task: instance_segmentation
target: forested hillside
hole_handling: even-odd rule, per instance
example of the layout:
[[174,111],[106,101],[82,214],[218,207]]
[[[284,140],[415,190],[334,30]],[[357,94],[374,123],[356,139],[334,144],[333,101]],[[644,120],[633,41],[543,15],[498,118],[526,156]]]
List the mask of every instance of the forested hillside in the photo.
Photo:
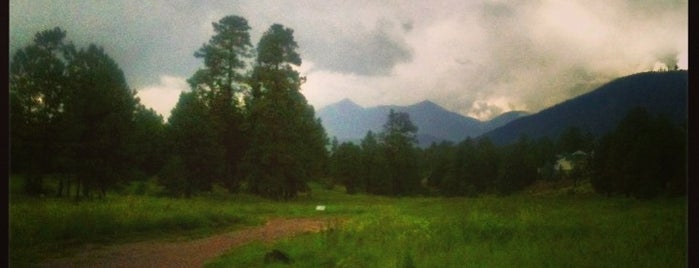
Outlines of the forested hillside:
[[503,127],[494,130],[483,135],[498,144],[507,144],[516,141],[519,136],[526,135],[531,138],[539,138],[543,137],[554,138],[560,135],[566,128],[575,127],[599,137],[613,129],[628,112],[637,107],[642,107],[648,110],[652,115],[663,115],[675,123],[686,124],[688,117],[687,103],[689,86],[688,81],[688,73],[685,69],[676,71],[646,72],[619,78],[608,83],[593,91],[551,107],[540,112],[511,122]]

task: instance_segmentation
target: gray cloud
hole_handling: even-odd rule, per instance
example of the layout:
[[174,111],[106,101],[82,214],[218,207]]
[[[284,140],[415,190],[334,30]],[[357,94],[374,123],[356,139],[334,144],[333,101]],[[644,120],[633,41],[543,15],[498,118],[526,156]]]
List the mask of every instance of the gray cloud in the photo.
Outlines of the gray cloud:
[[47,2],[35,1],[12,1],[10,7],[10,48],[12,53],[17,49],[29,44],[36,32],[58,26],[67,32],[67,39],[80,47],[86,47],[90,42],[104,47],[108,54],[115,59],[124,71],[128,81],[132,87],[141,87],[159,82],[161,74],[185,76],[191,75],[199,63],[193,56],[195,50],[208,39],[207,33],[200,30],[198,24],[186,19],[203,17],[205,9],[188,1],[51,1]]
[[412,30],[413,29],[413,25],[412,21],[408,21],[410,22],[404,22],[401,24],[401,28],[402,27],[404,31],[408,32]]
[[317,68],[326,69],[337,72],[371,76],[376,75],[389,75],[395,65],[408,62],[412,59],[412,50],[406,42],[400,30],[409,31],[411,26],[403,24],[401,28],[397,27],[390,21],[383,19],[378,21],[373,29],[319,40],[314,43],[307,57],[317,64]]
[[[184,81],[203,63],[192,54],[213,35],[211,23],[227,15],[241,15],[250,21],[253,45],[272,23],[280,23],[293,29],[304,63],[298,70],[309,78],[303,90],[310,103],[318,108],[348,97],[365,106],[384,104],[409,104],[428,99],[460,113],[486,119],[510,110],[536,111],[586,92],[616,77],[667,66],[687,68],[688,32],[687,0],[656,1],[652,0],[522,0],[508,1],[486,0],[471,1],[451,0],[402,2],[384,1],[259,0],[251,1],[204,1],[134,0],[110,1],[10,0],[10,52],[30,43],[35,32],[59,26],[67,30],[69,39],[82,46],[92,42],[102,45],[123,69],[131,87],[151,91],[147,96],[157,103],[156,93],[167,95],[179,94]],[[163,109],[167,114],[167,105],[153,104]]]
[[[497,115],[500,110],[525,109],[534,112],[573,97],[587,92],[616,77],[642,71],[651,70],[658,61],[672,68],[677,64],[681,49],[686,50],[686,44],[680,43],[683,35],[687,36],[686,19],[686,2],[676,1],[665,3],[658,1],[607,1],[603,3],[586,1],[525,1],[497,2],[485,1],[474,13],[478,18],[478,23],[484,31],[481,39],[485,47],[479,74],[462,76],[463,84],[468,84],[469,94],[477,96],[470,101],[457,103],[446,101],[451,107],[458,107],[467,114],[487,118],[486,114]],[[500,99],[501,104],[497,105],[490,100]],[[473,79],[482,75],[485,79]]]

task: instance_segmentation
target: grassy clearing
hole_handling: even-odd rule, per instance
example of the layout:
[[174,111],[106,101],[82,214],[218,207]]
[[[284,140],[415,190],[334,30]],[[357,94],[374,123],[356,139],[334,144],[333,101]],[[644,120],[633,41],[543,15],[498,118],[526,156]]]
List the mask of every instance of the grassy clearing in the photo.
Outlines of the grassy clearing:
[[[17,265],[34,263],[46,258],[57,257],[73,253],[82,246],[88,244],[100,245],[136,241],[146,239],[175,239],[199,237],[211,234],[232,230],[246,226],[263,224],[268,218],[279,217],[345,216],[364,213],[372,200],[382,200],[383,198],[363,198],[353,202],[348,201],[354,199],[337,191],[325,191],[318,185],[312,185],[314,192],[313,197],[284,203],[270,201],[252,195],[240,194],[235,195],[216,193],[185,199],[139,195],[124,195],[110,194],[104,199],[95,199],[76,202],[71,199],[43,198],[30,198],[20,195],[21,189],[16,180],[10,184],[11,191],[9,211],[10,237],[10,262]],[[327,205],[327,210],[321,213],[315,211],[315,206],[321,203]]]
[[241,224],[248,224],[250,219],[244,217],[232,208],[223,206],[216,202],[202,199],[181,200],[147,197],[109,197],[105,200],[96,200],[77,203],[66,200],[27,200],[18,204],[10,204],[10,252],[15,261],[25,261],[35,259],[43,254],[60,253],[62,248],[76,246],[86,243],[109,243],[115,241],[162,236],[170,233],[191,232],[199,232]]
[[[42,199],[10,198],[10,263],[20,265],[68,253],[87,243],[108,244],[147,239],[175,239],[196,237],[261,223],[272,217],[342,217],[348,220],[343,224],[335,224],[322,233],[300,236],[270,244],[254,243],[234,250],[210,263],[210,267],[264,267],[264,254],[275,247],[289,254],[298,267],[685,267],[687,254],[686,198],[660,199],[649,201],[621,198],[604,198],[593,195],[520,196],[465,198],[391,198],[362,195],[345,195],[342,189],[328,190],[312,184],[313,196],[290,202],[275,202],[248,195],[211,194],[190,199],[175,199],[162,197],[110,195],[106,199],[80,202],[47,198]],[[326,205],[326,212],[315,211],[315,205]]]
[[526,195],[501,198],[490,197],[476,198],[413,198],[397,199],[378,207],[371,207],[371,211],[351,218],[346,224],[332,228],[322,233],[308,235],[271,244],[253,244],[234,250],[209,264],[210,267],[264,267],[263,254],[274,248],[287,252],[294,260],[294,267],[686,267],[687,250],[686,219],[686,199],[666,199],[647,202],[630,199],[609,199],[597,197],[565,197],[533,198]]

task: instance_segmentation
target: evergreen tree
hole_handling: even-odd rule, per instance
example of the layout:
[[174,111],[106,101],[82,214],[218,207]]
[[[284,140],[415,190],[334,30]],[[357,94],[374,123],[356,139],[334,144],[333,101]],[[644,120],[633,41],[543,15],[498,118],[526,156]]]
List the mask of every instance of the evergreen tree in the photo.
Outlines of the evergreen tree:
[[224,159],[225,149],[219,146],[212,122],[209,119],[206,107],[201,92],[181,92],[179,100],[168,121],[167,133],[171,157],[166,164],[162,172],[163,182],[170,193],[174,195],[182,195],[189,197],[196,192],[210,190],[212,183],[225,174],[224,164],[220,159]]
[[497,178],[500,161],[500,155],[497,148],[488,137],[486,137],[479,140],[476,145],[477,164],[474,173],[474,185],[477,193],[494,192],[494,183]]
[[402,112],[397,112],[390,110],[387,121],[383,127],[383,131],[380,135],[380,143],[385,157],[387,172],[388,173],[386,189],[382,189],[382,193],[390,195],[394,195],[415,194],[421,191],[419,172],[417,160],[418,155],[416,147],[417,140],[415,135],[418,129],[410,119],[409,114]]
[[43,190],[43,176],[54,171],[55,160],[59,159],[66,137],[57,135],[64,126],[66,118],[66,107],[69,97],[68,79],[66,69],[67,61],[64,49],[66,32],[57,27],[50,30],[41,31],[36,34],[32,44],[17,51],[10,62],[9,86],[10,108],[10,144],[11,172],[16,173],[25,173],[26,180],[25,191],[29,194],[40,194]]
[[327,156],[326,148],[327,138],[320,122],[315,117],[315,112],[300,92],[301,80],[298,73],[291,67],[301,65],[301,60],[296,50],[298,46],[293,37],[293,30],[275,23],[264,33],[257,46],[257,59],[250,82],[252,89],[252,96],[248,103],[251,144],[244,159],[248,186],[251,192],[275,199],[289,199],[295,197],[298,192],[308,190],[306,182],[310,177],[319,176]]
[[585,150],[586,145],[584,140],[583,135],[580,129],[576,127],[569,127],[560,135],[558,147],[559,152],[566,155],[571,154],[579,150]]
[[78,186],[82,186],[83,196],[89,196],[90,189],[97,187],[101,195],[106,194],[106,189],[129,174],[131,156],[129,152],[129,136],[133,129],[133,115],[138,103],[135,97],[135,90],[130,89],[127,84],[122,70],[118,67],[117,63],[106,54],[102,48],[93,44],[86,49],[75,50],[71,48],[71,60],[68,69],[69,84],[71,91],[69,104],[65,108],[69,117],[70,127],[69,131],[74,151]]
[[378,138],[372,131],[369,130],[361,142],[362,156],[359,172],[364,181],[363,184],[367,193],[378,194],[386,194],[389,187],[388,172],[386,168],[386,162],[384,153],[379,143]]
[[[65,41],[66,32],[57,27],[36,34],[33,44],[17,51],[10,65],[10,85],[11,155],[13,172],[26,173],[28,193],[42,193],[42,178],[48,174],[54,174],[59,178],[57,192],[59,196],[70,193],[70,178],[76,178],[76,197],[89,196],[92,189],[98,189],[100,195],[104,195],[109,187],[132,176],[134,171],[145,167],[133,164],[140,161],[134,154],[134,139],[140,131],[137,124],[141,123],[139,101],[135,96],[135,91],[128,87],[123,72],[115,61],[100,47],[94,44],[79,49]],[[158,168],[152,167],[151,172]]]
[[517,143],[501,148],[503,156],[499,168],[498,177],[495,182],[495,186],[498,192],[506,195],[521,190],[535,181],[537,177],[537,164],[531,153],[531,143],[527,137],[523,135],[519,139]]
[[201,91],[208,115],[207,121],[211,121],[211,126],[216,138],[217,143],[225,150],[222,166],[223,172],[217,180],[231,191],[237,191],[240,183],[237,177],[238,165],[244,154],[248,141],[243,130],[244,118],[239,100],[244,96],[247,88],[245,84],[247,63],[252,55],[252,47],[247,20],[238,16],[227,16],[212,24],[215,33],[208,42],[195,52],[194,56],[204,60],[204,68],[198,70],[188,81],[194,90]]
[[441,193],[448,196],[473,196],[484,193],[495,191],[495,185],[500,167],[500,158],[499,149],[487,137],[476,141],[470,138],[467,138],[452,149],[453,151],[448,158],[440,161],[441,167],[446,171],[440,184],[438,185]]
[[136,108],[134,116],[134,128],[129,138],[128,144],[130,148],[129,153],[132,157],[131,165],[136,173],[135,177],[142,179],[157,175],[166,162],[166,128],[162,116],[157,114],[152,108],[147,108],[140,103]]
[[454,146],[451,142],[443,141],[439,144],[433,143],[424,152],[425,156],[424,158],[425,164],[424,168],[428,186],[437,189],[439,189],[442,183],[448,175],[452,174],[452,167],[453,169],[452,161],[454,158]]
[[346,187],[346,192],[349,194],[353,194],[365,188],[361,179],[361,174],[357,170],[360,166],[362,153],[360,147],[352,143],[342,143],[333,154],[332,157],[333,168],[330,174]]
[[454,196],[475,195],[476,191],[474,183],[474,172],[476,168],[477,161],[476,160],[477,156],[474,142],[471,138],[467,138],[456,146],[455,152],[450,162],[451,167],[449,172],[442,181],[440,185],[440,192],[447,196]]
[[597,149],[592,163],[595,175],[591,181],[596,191],[610,195],[617,193],[643,198],[652,198],[662,193],[679,194],[685,194],[686,168],[686,148],[687,144],[685,130],[675,125],[662,116],[655,117],[642,108],[637,108],[630,111],[613,132],[603,137]]
[[533,161],[538,167],[538,178],[546,180],[553,180],[557,178],[554,174],[554,163],[558,160],[556,152],[556,147],[554,143],[550,138],[546,137],[542,137],[536,141],[533,145],[534,147],[532,152],[534,160]]

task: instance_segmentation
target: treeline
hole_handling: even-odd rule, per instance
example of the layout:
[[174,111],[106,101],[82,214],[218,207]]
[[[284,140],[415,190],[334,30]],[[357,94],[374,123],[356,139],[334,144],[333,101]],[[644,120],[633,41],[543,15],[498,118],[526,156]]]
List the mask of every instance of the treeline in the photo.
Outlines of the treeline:
[[[474,196],[482,194],[510,194],[521,190],[538,180],[572,179],[576,183],[588,180],[597,192],[609,195],[620,194],[648,199],[661,194],[676,195],[686,193],[687,129],[641,109],[632,110],[615,130],[599,139],[576,128],[570,128],[556,140],[545,138],[533,140],[523,136],[513,144],[499,147],[486,138],[465,140],[457,144],[445,142],[421,149],[416,146],[416,127],[406,113],[391,111],[381,133],[368,132],[360,144],[329,142],[321,123],[300,91],[304,79],[292,68],[302,63],[292,30],[279,24],[272,25],[252,47],[247,20],[238,16],[227,16],[213,23],[214,35],[193,54],[203,61],[203,66],[188,79],[191,90],[182,93],[167,122],[154,111],[143,106],[127,84],[121,69],[98,45],[78,48],[66,40],[66,32],[58,27],[37,33],[32,44],[16,51],[10,63],[10,172],[24,177],[26,194],[51,194],[81,198],[105,195],[107,191],[135,180],[156,179],[169,195],[188,197],[218,185],[232,192],[247,192],[274,199],[287,200],[308,189],[307,181],[318,180],[329,186],[343,184],[348,193],[365,193],[394,196],[413,195]],[[57,187],[48,193],[44,183],[48,177],[57,182]]]
[[128,88],[122,71],[100,46],[93,45],[80,49],[65,41],[66,33],[59,28],[36,33],[33,44],[17,51],[10,64],[10,153],[11,171],[24,173],[27,194],[40,194],[43,190],[43,181],[48,174],[61,178],[57,194],[62,196],[73,184],[82,195],[88,195],[94,189],[102,193],[123,176],[135,176],[133,167],[146,165],[144,161],[133,156],[138,154],[139,147],[151,144],[150,133],[142,135],[136,130],[146,130],[149,118],[155,117],[154,113],[138,103],[134,91]]
[[[334,139],[331,150],[328,185],[339,183],[345,185],[348,193],[365,193],[391,195],[410,195],[475,196],[483,194],[495,194],[506,195],[522,190],[537,180],[556,181],[565,179],[573,181],[573,187],[588,180],[596,191],[607,195],[620,194],[642,198],[651,198],[662,194],[672,196],[686,194],[687,140],[687,126],[678,126],[661,116],[652,116],[642,107],[631,111],[619,124],[617,129],[599,139],[574,127],[569,127],[556,141],[545,137],[534,141],[522,135],[516,143],[498,147],[487,138],[475,139],[468,138],[456,145],[450,142],[434,143],[426,149],[420,149],[415,145],[414,135],[416,131],[407,114],[391,112],[383,131],[377,135],[370,131],[358,146],[350,142],[340,144]],[[400,142],[393,142],[393,137],[403,137]],[[393,126],[408,126],[401,129]]]
[[329,186],[339,183],[345,185],[348,193],[364,192],[373,194],[388,195],[410,195],[423,193],[421,185],[419,167],[419,151],[416,146],[417,141],[415,135],[418,128],[411,122],[408,114],[403,112],[395,112],[391,110],[381,133],[375,134],[369,130],[359,147],[352,143],[346,143],[338,144],[337,140],[333,139],[329,164],[329,176],[325,183]]
[[79,49],[65,39],[67,33],[58,27],[37,33],[32,44],[15,52],[10,64],[11,173],[25,176],[25,189],[28,194],[48,194],[43,184],[47,177],[59,179],[58,196],[74,195],[76,199],[105,194],[109,188],[132,181],[156,176],[170,195],[187,196],[210,189],[216,183],[234,193],[243,190],[274,199],[288,199],[307,189],[306,180],[319,176],[327,157],[325,133],[313,109],[299,91],[304,79],[292,67],[302,64],[291,29],[275,23],[263,34],[256,47],[251,44],[247,20],[238,16],[227,16],[212,24],[216,34],[193,55],[203,60],[204,66],[188,79],[192,91],[183,92],[167,123],[151,109],[146,109],[135,96],[136,91],[129,88],[120,67],[97,45]]
[[596,191],[607,195],[620,194],[642,198],[651,198],[663,193],[674,195],[686,194],[688,175],[687,125],[677,126],[662,116],[654,116],[644,109],[637,108],[630,111],[626,117],[620,122],[615,130],[601,138],[596,149],[596,154],[592,162],[593,175],[590,180]]

